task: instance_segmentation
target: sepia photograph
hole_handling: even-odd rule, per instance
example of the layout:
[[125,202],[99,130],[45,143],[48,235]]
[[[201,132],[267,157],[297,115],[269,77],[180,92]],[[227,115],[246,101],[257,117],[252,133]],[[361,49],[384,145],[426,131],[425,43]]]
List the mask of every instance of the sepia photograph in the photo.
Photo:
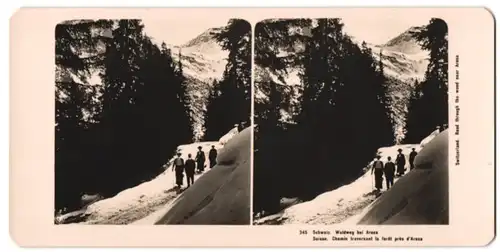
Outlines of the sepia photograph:
[[448,192],[448,27],[444,20],[431,17],[410,17],[404,20],[395,20],[390,17],[359,17],[346,18],[292,19],[269,19],[257,23],[255,29],[255,80],[254,87],[255,105],[253,225],[313,224],[318,225],[346,224],[381,225],[449,224]]
[[144,224],[250,225],[250,208],[251,102],[251,25],[246,20],[213,18],[209,19],[160,19],[70,20],[59,23],[55,28],[55,61],[56,65],[55,116],[55,224],[100,224],[115,225]]
[[495,48],[494,17],[488,8],[374,7],[346,7],[323,8],[180,8],[21,8],[10,18],[9,151],[9,230],[12,241],[20,247],[214,247],[263,247],[276,248],[474,246],[487,246],[495,239],[495,116]]

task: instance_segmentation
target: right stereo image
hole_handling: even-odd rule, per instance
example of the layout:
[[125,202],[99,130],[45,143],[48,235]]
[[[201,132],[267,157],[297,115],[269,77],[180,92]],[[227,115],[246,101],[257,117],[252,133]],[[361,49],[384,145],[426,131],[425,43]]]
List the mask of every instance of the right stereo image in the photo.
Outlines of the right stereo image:
[[413,16],[403,20],[395,20],[388,17],[360,17],[354,18],[276,19],[263,20],[255,25],[254,56],[254,122],[253,225],[277,225],[300,224],[323,225],[343,224],[362,225],[449,225],[448,130],[448,28],[445,20],[428,16]]

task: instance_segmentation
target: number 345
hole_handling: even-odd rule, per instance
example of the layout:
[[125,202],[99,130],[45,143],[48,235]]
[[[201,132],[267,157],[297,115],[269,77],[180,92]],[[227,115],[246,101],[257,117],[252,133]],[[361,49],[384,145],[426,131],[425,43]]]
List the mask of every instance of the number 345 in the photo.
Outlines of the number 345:
[[299,235],[307,235],[307,230],[300,230],[299,233]]

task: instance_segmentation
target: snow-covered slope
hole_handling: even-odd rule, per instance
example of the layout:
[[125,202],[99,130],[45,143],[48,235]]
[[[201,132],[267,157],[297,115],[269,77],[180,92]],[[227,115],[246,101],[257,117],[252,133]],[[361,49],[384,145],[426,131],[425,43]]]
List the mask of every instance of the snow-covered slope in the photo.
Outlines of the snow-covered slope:
[[233,129],[232,129],[226,134],[219,139],[219,143],[221,144],[225,144],[231,139],[239,133],[238,129],[238,125],[235,125]]
[[[228,51],[223,50],[216,40],[214,34],[220,31],[223,28],[210,28],[205,31],[194,38],[181,45],[175,45],[169,44],[166,40],[167,46],[171,51],[173,60],[179,62],[179,52],[182,57],[181,61],[183,65],[183,72],[188,81],[187,90],[188,94],[191,100],[191,105],[193,112],[194,125],[193,126],[196,139],[199,140],[202,134],[203,117],[207,99],[213,82],[221,79],[227,62]],[[94,69],[89,79],[89,84],[98,86],[101,82],[99,75],[103,71],[99,69]],[[163,41],[155,41],[159,47]]]
[[[163,210],[164,214],[160,215],[159,219],[153,220],[155,224],[195,224],[208,225],[212,224],[225,225],[246,225],[250,224],[250,159],[251,128],[247,128],[229,140],[219,152],[217,165],[197,181],[170,205]],[[147,222],[140,222],[147,225]]]
[[[375,200],[378,195],[374,190],[374,179],[369,168],[365,174],[353,182],[331,191],[324,193],[309,201],[293,205],[280,213],[255,220],[254,223],[258,225],[265,224],[329,224],[344,223],[344,221],[349,221],[353,222],[352,217],[360,214],[369,204]],[[394,160],[397,154],[400,147],[408,160],[411,149],[415,148],[419,153],[424,145],[437,135],[433,132],[419,144],[399,145],[379,148],[378,153],[381,157],[381,160],[385,162],[389,156]],[[370,163],[367,167],[372,167]],[[400,178],[395,178],[396,182]]]
[[195,136],[199,138],[202,134],[203,116],[209,92],[214,80],[221,80],[227,61],[228,52],[222,49],[213,36],[223,28],[210,28],[196,37],[181,45],[167,45],[172,51],[172,55],[175,61],[179,61],[179,51],[181,56],[181,61],[183,65],[183,72],[188,81],[188,93],[191,99],[191,106],[193,110]]
[[409,29],[385,43],[383,46],[384,48],[389,50],[403,53],[407,55],[411,55],[420,54],[422,50],[420,46],[416,43],[417,41],[412,36],[411,32],[418,32],[422,31],[424,27],[410,27]]
[[383,45],[377,45],[367,44],[372,49],[373,55],[376,60],[380,60],[380,52],[382,52],[382,62],[384,66],[384,73],[388,80],[388,91],[392,102],[391,107],[393,114],[393,118],[396,122],[395,131],[396,138],[399,142],[404,136],[403,129],[405,125],[405,116],[407,115],[409,98],[414,88],[416,81],[420,82],[424,79],[425,73],[428,63],[428,52],[423,50],[411,33],[419,31],[424,27],[412,27],[389,41]]

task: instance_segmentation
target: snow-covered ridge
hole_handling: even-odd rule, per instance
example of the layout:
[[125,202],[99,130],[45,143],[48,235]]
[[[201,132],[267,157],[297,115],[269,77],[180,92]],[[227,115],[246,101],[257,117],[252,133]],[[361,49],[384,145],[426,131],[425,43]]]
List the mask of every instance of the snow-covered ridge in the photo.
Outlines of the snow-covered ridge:
[[401,52],[407,54],[407,55],[418,54],[422,51],[415,38],[413,38],[412,33],[421,32],[424,28],[422,25],[418,27],[411,27],[404,32],[387,42],[381,46],[392,51]]
[[392,77],[405,81],[412,80],[421,80],[423,79],[428,62],[427,58],[428,56],[428,52],[420,50],[418,53],[408,54],[400,51],[388,50],[387,48],[368,44],[368,47],[372,49],[373,56],[378,62],[380,59],[380,52],[382,49],[382,62],[384,66],[384,75]]
[[206,81],[216,79],[220,79],[225,68],[228,52],[222,49],[214,37],[216,33],[221,31],[223,28],[210,28],[196,37],[181,45],[167,45],[172,51],[174,60],[179,61],[179,51],[182,55],[182,61],[184,68],[184,72],[187,76]]

